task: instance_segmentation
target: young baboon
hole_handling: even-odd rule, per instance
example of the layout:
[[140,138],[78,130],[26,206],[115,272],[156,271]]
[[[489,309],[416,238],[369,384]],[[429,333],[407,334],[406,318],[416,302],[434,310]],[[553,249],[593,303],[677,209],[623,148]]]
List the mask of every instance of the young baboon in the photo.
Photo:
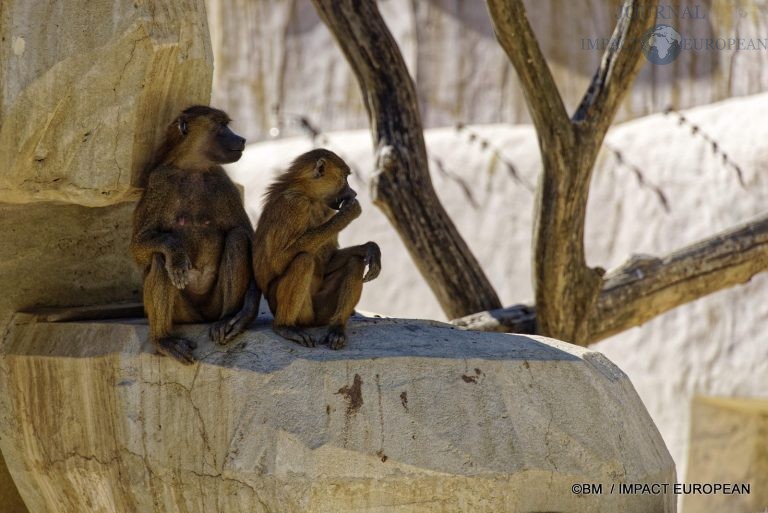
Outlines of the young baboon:
[[322,341],[334,349],[341,349],[346,343],[345,326],[361,295],[363,283],[377,278],[381,268],[381,257],[378,245],[372,242],[339,250],[338,234],[361,214],[361,207],[347,181],[350,170],[347,164],[333,152],[323,149],[315,149],[298,157],[290,166],[268,189],[256,231],[254,251],[254,272],[258,286],[262,289],[274,315],[273,329],[280,335],[308,347],[315,347],[315,340],[303,327],[328,325],[328,330]]
[[184,110],[168,128],[154,168],[148,173],[146,187],[134,213],[131,247],[134,259],[144,271],[144,305],[149,320],[151,340],[160,352],[188,364],[193,362],[194,342],[173,334],[173,323],[214,322],[209,336],[218,343],[225,343],[245,328],[257,314],[260,294],[253,278],[251,262],[253,230],[236,187],[219,164],[234,162],[241,157],[246,141],[228,128],[229,118],[223,111],[204,106],[194,106]]

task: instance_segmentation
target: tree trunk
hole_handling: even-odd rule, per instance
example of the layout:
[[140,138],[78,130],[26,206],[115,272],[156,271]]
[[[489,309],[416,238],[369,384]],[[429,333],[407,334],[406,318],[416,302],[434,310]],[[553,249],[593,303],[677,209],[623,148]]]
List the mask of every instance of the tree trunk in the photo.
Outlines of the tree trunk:
[[534,217],[533,263],[537,329],[539,333],[583,345],[589,341],[588,320],[600,291],[602,281],[600,272],[586,266],[583,236],[591,174],[599,148],[621,100],[641,67],[641,46],[637,43],[655,20],[655,11],[639,0],[627,0],[598,70],[573,118],[569,119],[558,90],[526,16],[522,0],[486,0],[498,40],[517,71],[529,111],[537,131],[543,167],[537,190]]
[[501,307],[500,302],[492,286],[436,196],[429,176],[427,156],[415,87],[398,47],[373,1],[337,0],[312,0],[319,15],[332,32],[357,77],[370,121],[377,161],[377,167],[371,187],[374,203],[383,211],[397,231],[420,271],[436,296],[446,314],[451,318]]

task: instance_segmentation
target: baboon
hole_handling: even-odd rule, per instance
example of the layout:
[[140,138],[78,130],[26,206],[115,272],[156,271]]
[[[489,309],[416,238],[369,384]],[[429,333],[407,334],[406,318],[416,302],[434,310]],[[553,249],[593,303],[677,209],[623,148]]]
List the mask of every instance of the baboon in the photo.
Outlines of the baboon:
[[134,212],[131,248],[134,259],[144,272],[143,300],[150,327],[150,338],[159,353],[173,357],[186,364],[193,363],[194,342],[173,334],[173,323],[212,322],[210,337],[218,343],[225,343],[244,329],[253,319],[258,311],[260,293],[253,278],[251,262],[253,231],[238,190],[219,164],[238,161],[244,149],[245,139],[234,133],[228,126],[230,119],[224,112],[207,106],[193,106],[183,111],[168,127],[155,164],[147,175],[146,187]]
[[381,255],[378,245],[372,242],[339,250],[338,234],[361,214],[361,207],[348,183],[349,166],[333,152],[323,149],[315,149],[296,158],[287,170],[268,187],[262,212],[256,228],[254,253],[254,273],[258,285],[264,293],[274,317],[273,329],[280,335],[307,347],[315,347],[315,339],[303,328],[328,325],[328,330],[321,342],[333,349],[340,349],[346,345],[345,326],[361,295],[363,283],[375,279],[381,270]]

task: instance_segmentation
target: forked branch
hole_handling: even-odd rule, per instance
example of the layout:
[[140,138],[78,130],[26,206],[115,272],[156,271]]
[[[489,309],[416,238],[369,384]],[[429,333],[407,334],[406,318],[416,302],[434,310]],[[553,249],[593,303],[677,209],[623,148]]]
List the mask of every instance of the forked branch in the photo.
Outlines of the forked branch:
[[582,124],[594,130],[592,137],[601,141],[616,114],[622,99],[631,86],[643,63],[641,56],[645,40],[644,35],[653,25],[655,20],[656,4],[642,0],[627,0],[598,68],[582,100],[573,117],[573,122]]
[[597,154],[622,98],[640,68],[641,62],[641,36],[655,20],[655,10],[649,9],[645,0],[627,0],[608,47],[579,108],[572,120],[568,117],[558,90],[527,18],[522,0],[487,0],[488,8],[497,37],[517,72],[538,137],[543,168],[538,187],[534,217],[533,270],[538,329],[540,333],[580,344],[587,343],[588,315],[600,291],[601,276],[586,265],[583,237],[590,180]]

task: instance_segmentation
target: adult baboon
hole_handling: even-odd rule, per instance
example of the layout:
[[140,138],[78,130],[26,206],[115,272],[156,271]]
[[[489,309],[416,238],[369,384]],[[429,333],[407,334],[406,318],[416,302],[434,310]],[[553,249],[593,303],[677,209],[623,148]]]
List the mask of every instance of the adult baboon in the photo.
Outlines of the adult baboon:
[[347,180],[350,170],[347,164],[333,152],[318,148],[299,156],[281,176],[269,187],[256,231],[254,251],[254,272],[258,286],[263,290],[274,316],[274,330],[284,337],[308,347],[314,347],[315,341],[303,327],[329,325],[323,341],[333,349],[341,349],[346,343],[345,326],[360,297],[363,283],[375,278],[382,268],[379,246],[373,242],[339,250],[338,233],[360,215],[361,208]]
[[242,156],[245,140],[228,127],[229,117],[222,111],[206,106],[194,106],[184,110],[168,128],[154,168],[148,173],[146,187],[134,213],[131,248],[135,260],[144,271],[144,305],[150,323],[150,338],[160,353],[174,357],[184,363],[193,363],[194,342],[173,334],[173,323],[214,322],[210,331],[211,339],[223,344],[244,329],[256,316],[260,294],[253,278],[251,262],[252,228],[238,191],[219,164],[235,162]]

